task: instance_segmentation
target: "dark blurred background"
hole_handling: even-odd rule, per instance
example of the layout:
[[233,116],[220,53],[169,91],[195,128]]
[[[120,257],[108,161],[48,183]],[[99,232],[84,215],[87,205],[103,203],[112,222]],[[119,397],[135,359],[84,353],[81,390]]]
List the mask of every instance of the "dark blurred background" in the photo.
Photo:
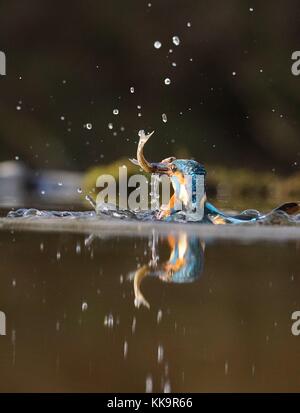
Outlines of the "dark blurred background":
[[[172,155],[193,157],[206,165],[209,173],[222,170],[217,176],[219,181],[229,171],[248,170],[247,181],[253,180],[258,184],[259,178],[251,172],[260,173],[262,177],[297,176],[300,151],[299,126],[300,78],[291,74],[292,52],[300,49],[300,6],[297,0],[277,1],[155,0],[62,2],[27,0],[26,2],[4,1],[0,2],[0,49],[7,54],[7,76],[0,76],[0,161],[17,160],[34,170],[49,169],[85,171],[94,166],[108,165],[113,161],[135,155],[137,134],[140,129],[157,131],[146,149],[148,157],[157,160]],[[176,46],[172,40],[173,36],[179,36],[180,44]],[[158,50],[154,46],[154,41],[160,41],[162,45]],[[170,86],[164,84],[165,77],[171,80]],[[167,122],[162,122],[162,114],[166,114]],[[113,114],[113,109],[118,109],[118,115]]]

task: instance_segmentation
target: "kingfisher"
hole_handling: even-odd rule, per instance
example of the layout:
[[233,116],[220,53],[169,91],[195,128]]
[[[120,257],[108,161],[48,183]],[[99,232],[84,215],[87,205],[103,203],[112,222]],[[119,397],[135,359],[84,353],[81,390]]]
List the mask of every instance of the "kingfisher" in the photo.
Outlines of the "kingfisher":
[[156,277],[164,282],[180,284],[185,284],[195,282],[202,274],[204,267],[204,262],[205,242],[194,236],[188,236],[186,232],[181,232],[175,235],[170,234],[167,239],[170,252],[170,256],[167,261],[160,263],[153,259],[148,263],[137,269],[133,275],[134,292],[135,300],[135,306],[140,308],[140,304],[150,309],[150,305],[144,296],[141,290],[141,284],[145,277]]
[[[190,216],[194,217],[193,220],[215,224],[236,224],[248,222],[255,222],[263,219],[268,215],[261,215],[253,211],[245,211],[235,215],[231,215],[221,211],[209,202],[207,200],[205,188],[205,181],[206,171],[203,165],[194,160],[188,159],[177,159],[174,157],[167,158],[158,163],[148,162],[144,155],[144,146],[154,132],[146,135],[144,131],[140,131],[139,135],[140,137],[137,150],[137,159],[129,159],[132,163],[142,168],[145,172],[162,175],[166,175],[170,178],[174,191],[167,206],[162,206],[157,215],[158,220],[170,221],[174,215],[183,210],[188,211]],[[293,215],[300,211],[300,204],[297,202],[290,202],[279,206],[273,210],[270,214],[277,212]]]

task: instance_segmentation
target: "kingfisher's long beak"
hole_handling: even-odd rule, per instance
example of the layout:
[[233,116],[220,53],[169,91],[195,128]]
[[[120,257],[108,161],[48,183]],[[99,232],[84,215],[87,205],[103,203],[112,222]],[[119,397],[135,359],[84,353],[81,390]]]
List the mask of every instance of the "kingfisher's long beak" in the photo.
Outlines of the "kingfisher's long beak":
[[151,133],[146,135],[143,130],[142,132],[141,130],[139,142],[137,150],[137,160],[133,159],[129,159],[132,163],[139,166],[146,172],[150,173],[165,174],[169,175],[171,171],[170,166],[171,160],[174,160],[174,158],[169,158],[162,161],[158,163],[154,163],[147,161],[144,155],[144,146],[151,136],[153,135],[154,131]]

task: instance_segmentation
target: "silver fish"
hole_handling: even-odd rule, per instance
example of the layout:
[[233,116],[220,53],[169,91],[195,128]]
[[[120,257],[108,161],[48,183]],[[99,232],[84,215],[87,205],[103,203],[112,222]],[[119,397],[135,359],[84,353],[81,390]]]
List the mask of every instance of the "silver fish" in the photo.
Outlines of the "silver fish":
[[176,158],[172,157],[168,158],[158,163],[154,163],[147,161],[144,155],[144,147],[148,140],[153,135],[154,131],[146,135],[144,131],[140,131],[139,136],[139,141],[137,151],[137,159],[129,159],[133,164],[141,167],[145,172],[152,173],[168,173],[170,164]]

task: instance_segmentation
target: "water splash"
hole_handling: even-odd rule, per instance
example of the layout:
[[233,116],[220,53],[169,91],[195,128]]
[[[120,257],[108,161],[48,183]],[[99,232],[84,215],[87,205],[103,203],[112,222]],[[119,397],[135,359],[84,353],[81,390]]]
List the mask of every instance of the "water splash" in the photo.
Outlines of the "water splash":
[[8,218],[74,218],[89,218],[97,216],[95,211],[74,212],[76,211],[56,211],[40,210],[33,208],[28,209],[23,208],[16,210],[10,211],[7,215]]
[[[7,215],[7,218],[32,219],[77,219],[98,220],[111,218],[112,219],[147,221],[158,221],[157,212],[159,209],[159,177],[154,175],[151,181],[151,206],[152,210],[118,210],[115,205],[104,203],[95,204],[94,200],[88,196],[85,197],[95,209],[90,211],[62,211],[40,210],[35,208],[11,210]],[[258,225],[263,225],[267,226],[274,225],[279,225],[296,226],[300,225],[300,214],[290,215],[282,211],[273,211],[267,214],[261,213],[255,210],[245,210],[238,215],[241,217],[246,216],[253,219],[249,221],[241,219],[233,220],[233,223],[249,226]],[[185,223],[209,223],[208,219],[200,220],[197,214],[186,211],[179,211],[168,217],[168,222]]]
[[151,190],[150,194],[151,198],[151,209],[154,211],[158,211],[160,206],[159,199],[160,198],[159,194],[159,190],[160,176],[157,174],[152,174],[151,179]]

